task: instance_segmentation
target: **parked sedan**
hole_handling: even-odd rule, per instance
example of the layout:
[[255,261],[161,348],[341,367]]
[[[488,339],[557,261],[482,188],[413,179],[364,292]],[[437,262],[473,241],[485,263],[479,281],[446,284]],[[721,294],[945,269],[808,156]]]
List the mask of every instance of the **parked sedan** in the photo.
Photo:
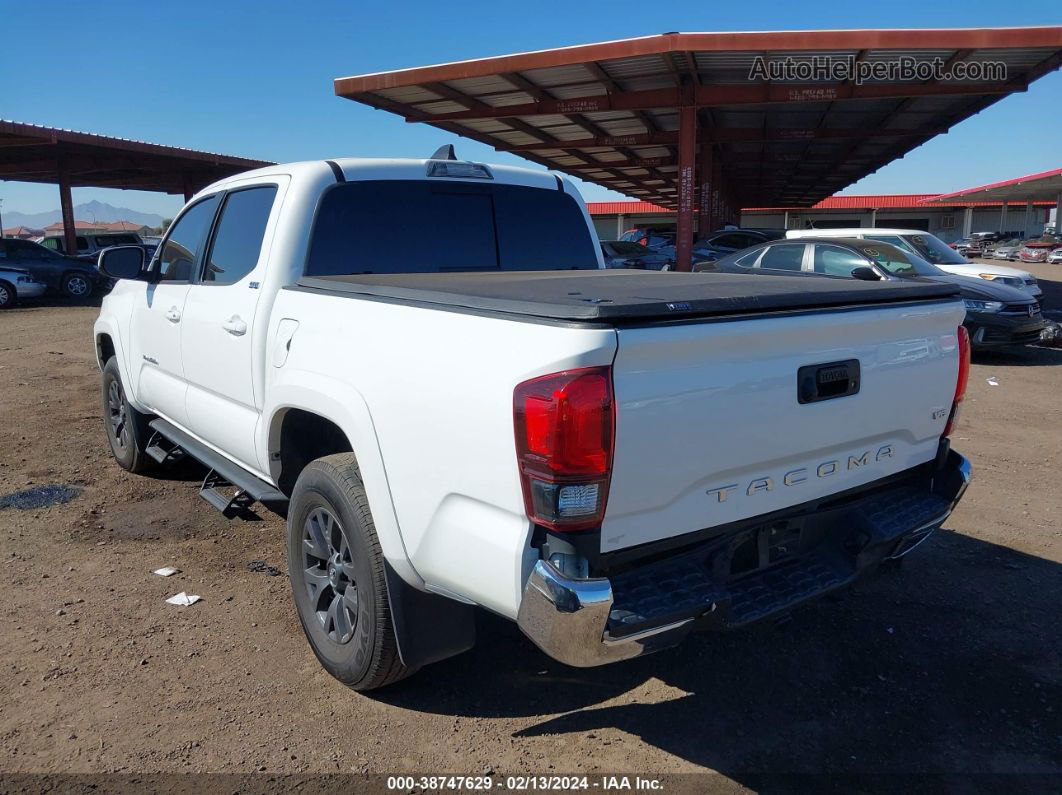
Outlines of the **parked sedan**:
[[1062,263],[1062,247],[1053,250],[1048,256],[1046,261],[1049,263],[1056,264]]
[[1026,242],[1019,252],[1019,261],[1031,263],[1047,262],[1050,255],[1060,244],[1056,242],[1050,242],[1039,240],[1035,240]]
[[1018,259],[1018,253],[1023,245],[1023,241],[1019,239],[1013,239],[1002,242],[985,255],[996,259],[1007,260],[1014,260]]
[[1039,303],[1023,291],[989,281],[945,272],[909,251],[884,242],[854,238],[808,237],[769,242],[724,258],[700,269],[726,272],[803,275],[818,274],[825,276],[874,280],[915,279],[947,282],[959,286],[967,311],[964,323],[975,347],[1037,342],[1045,325]]
[[606,268],[625,268],[655,270],[665,270],[669,268],[672,262],[668,257],[654,252],[647,247],[638,243],[619,240],[620,241],[601,241],[601,248]]
[[58,254],[39,244],[29,241],[3,237],[0,241],[0,266],[10,266],[27,272],[38,281],[46,284],[49,290],[76,299],[87,299],[102,283],[102,276],[92,263]]
[[26,271],[4,267],[0,267],[0,310],[9,308],[22,299],[39,297],[46,292],[47,286],[43,283],[38,281]]

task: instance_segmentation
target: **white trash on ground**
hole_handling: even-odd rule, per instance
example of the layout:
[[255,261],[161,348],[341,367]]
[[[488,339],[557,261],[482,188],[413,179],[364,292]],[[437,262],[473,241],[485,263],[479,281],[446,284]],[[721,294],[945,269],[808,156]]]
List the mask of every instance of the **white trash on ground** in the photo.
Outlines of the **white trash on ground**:
[[999,384],[998,380],[994,376],[987,379],[986,379],[988,384],[992,386],[998,386]]
[[180,570],[176,568],[172,567],[164,567],[153,571],[154,574],[164,577],[168,577],[180,572]]
[[179,606],[190,606],[201,600],[201,597],[197,595],[190,595],[183,591],[165,600],[167,603]]

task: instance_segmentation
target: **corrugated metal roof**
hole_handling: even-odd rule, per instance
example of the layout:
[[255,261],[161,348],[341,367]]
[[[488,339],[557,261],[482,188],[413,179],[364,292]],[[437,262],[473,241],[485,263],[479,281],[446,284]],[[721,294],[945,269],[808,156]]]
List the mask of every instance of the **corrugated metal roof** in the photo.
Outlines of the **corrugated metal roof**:
[[1005,200],[1052,199],[1062,195],[1062,168],[964,190],[927,199],[935,204],[947,199],[979,195],[987,199],[996,199],[1001,202]]
[[34,182],[57,183],[60,178],[59,162],[62,161],[64,174],[72,186],[116,187],[186,193],[226,176],[271,164],[270,162],[53,127],[0,120],[0,179]]
[[[667,34],[336,79],[336,94],[479,141],[643,200],[673,208],[677,201],[678,107],[692,105],[700,110],[701,148],[710,147],[723,167],[722,181],[738,205],[810,206],[881,167],[1062,64],[1062,26],[955,30],[886,30]],[[770,58],[826,56],[874,64],[906,57],[923,66],[939,58],[946,66],[993,61],[1007,66],[1005,80],[909,79],[824,80],[819,82],[755,81],[749,73],[758,55]],[[602,145],[617,156],[601,157]]]

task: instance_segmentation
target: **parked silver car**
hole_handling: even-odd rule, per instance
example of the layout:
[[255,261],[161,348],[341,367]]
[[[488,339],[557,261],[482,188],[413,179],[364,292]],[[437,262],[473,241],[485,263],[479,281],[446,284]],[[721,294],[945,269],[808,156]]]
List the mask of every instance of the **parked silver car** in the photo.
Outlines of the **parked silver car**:
[[26,271],[8,268],[0,268],[0,310],[10,308],[21,299],[41,297],[47,290],[47,285],[37,280]]

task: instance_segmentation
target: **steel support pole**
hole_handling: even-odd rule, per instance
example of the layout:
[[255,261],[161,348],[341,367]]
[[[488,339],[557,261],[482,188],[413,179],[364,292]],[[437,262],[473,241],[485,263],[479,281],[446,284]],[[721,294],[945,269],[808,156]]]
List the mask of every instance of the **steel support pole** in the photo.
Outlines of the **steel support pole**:
[[70,256],[76,256],[78,252],[76,238],[76,231],[69,177],[64,164],[60,160],[58,172],[60,195],[61,213],[64,231],[65,253]]
[[712,206],[710,220],[710,226],[707,232],[712,232],[723,225],[722,198],[722,166],[719,158],[713,158],[712,185]]
[[712,172],[714,157],[713,146],[707,142],[702,142],[698,155],[697,173],[698,187],[697,225],[698,236],[703,236],[711,231],[710,223],[712,186]]
[[1008,204],[1005,199],[1002,203],[1001,208],[1000,223],[998,232],[1002,232],[1006,231],[1006,225],[1008,209]]
[[1062,191],[1060,191],[1056,200],[1056,206],[1054,226],[1054,232],[1057,236],[1062,230]]
[[676,271],[690,271],[692,267],[693,224],[696,163],[696,110],[693,106],[680,107],[678,190],[678,199],[676,233]]
[[1032,215],[1033,205],[1032,200],[1028,200],[1025,205],[1025,209],[1022,230],[1022,238],[1025,239],[1029,237],[1029,233],[1030,219]]

